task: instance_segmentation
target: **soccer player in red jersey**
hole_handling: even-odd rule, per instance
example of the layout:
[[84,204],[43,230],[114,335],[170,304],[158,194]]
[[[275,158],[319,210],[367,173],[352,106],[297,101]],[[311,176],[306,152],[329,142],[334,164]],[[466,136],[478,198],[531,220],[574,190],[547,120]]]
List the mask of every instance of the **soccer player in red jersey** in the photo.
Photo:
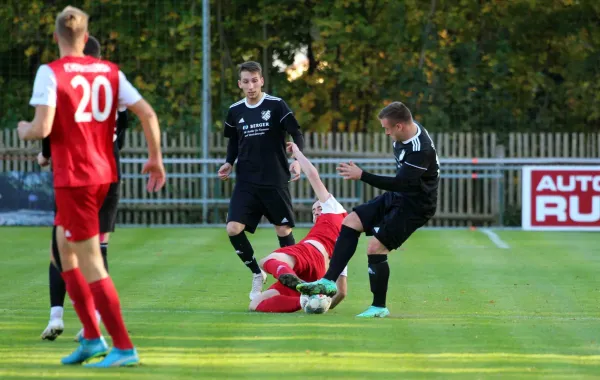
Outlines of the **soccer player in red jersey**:
[[[250,311],[267,312],[294,312],[300,310],[300,294],[295,287],[301,282],[319,278],[325,273],[344,219],[347,215],[347,211],[343,207],[329,192],[321,180],[318,171],[299,149],[295,143],[287,142],[287,151],[293,154],[309,181],[318,198],[312,208],[314,225],[303,240],[296,244],[278,249],[259,262],[264,271],[274,276],[278,281],[251,301],[249,307]],[[337,279],[338,292],[332,299],[330,308],[334,308],[344,299],[347,293],[347,268]]]
[[[148,191],[158,191],[165,184],[165,174],[160,147],[160,131],[157,118],[152,108],[138,93],[115,64],[84,55],[83,51],[88,35],[88,15],[79,9],[68,6],[56,17],[54,37],[59,47],[60,59],[41,66],[37,72],[30,104],[36,107],[33,122],[20,121],[18,125],[18,136],[24,140],[34,140],[50,136],[54,175],[57,235],[63,270],[62,275],[69,295],[85,331],[77,350],[60,360],[64,364],[80,364],[92,358],[108,355],[101,361],[86,366],[93,367],[125,366],[139,364],[139,359],[122,318],[119,298],[115,287],[104,267],[100,251],[98,213],[111,184],[117,181],[117,172],[113,148],[113,136],[118,105],[125,105],[140,118],[148,142],[149,158],[142,171],[149,174]],[[109,354],[107,344],[101,335],[94,312],[97,308],[113,341],[114,346]]]

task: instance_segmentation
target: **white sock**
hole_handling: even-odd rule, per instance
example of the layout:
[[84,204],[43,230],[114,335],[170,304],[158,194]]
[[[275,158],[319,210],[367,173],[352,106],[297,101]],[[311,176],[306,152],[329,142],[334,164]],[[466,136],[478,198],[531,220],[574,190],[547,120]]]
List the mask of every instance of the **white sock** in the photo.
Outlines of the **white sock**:
[[101,322],[101,317],[100,313],[96,310],[96,317],[99,325]]
[[63,307],[59,306],[53,306],[55,307],[51,307],[50,314],[50,319],[63,319]]

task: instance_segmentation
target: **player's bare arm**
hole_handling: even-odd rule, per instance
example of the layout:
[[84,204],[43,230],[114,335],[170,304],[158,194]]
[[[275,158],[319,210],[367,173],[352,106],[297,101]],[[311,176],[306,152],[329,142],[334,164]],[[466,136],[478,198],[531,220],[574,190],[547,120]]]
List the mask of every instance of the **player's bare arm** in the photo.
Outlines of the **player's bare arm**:
[[344,300],[347,295],[347,277],[343,275],[340,275],[337,280],[336,283],[338,291],[337,292],[332,298],[330,309],[334,308],[340,303]]
[[142,170],[142,174],[149,173],[150,175],[147,186],[147,190],[151,192],[155,192],[161,189],[165,185],[166,178],[160,146],[160,130],[157,115],[151,106],[143,99],[141,99],[127,108],[137,115],[141,122],[147,142],[149,158]]
[[46,137],[50,134],[54,120],[56,108],[43,105],[36,106],[34,119],[30,122],[22,121],[18,122],[18,134],[20,139],[25,140],[40,140]]
[[296,161],[302,170],[306,175],[320,202],[326,202],[329,198],[330,194],[320,178],[318,171],[310,161],[304,155],[296,144],[292,142],[287,142],[287,152],[292,153],[296,160]]

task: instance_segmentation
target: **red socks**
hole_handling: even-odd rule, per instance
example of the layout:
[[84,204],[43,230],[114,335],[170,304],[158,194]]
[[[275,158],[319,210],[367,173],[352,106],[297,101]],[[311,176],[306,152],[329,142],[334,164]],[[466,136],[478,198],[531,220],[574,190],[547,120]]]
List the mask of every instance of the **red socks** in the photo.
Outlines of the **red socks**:
[[256,308],[256,311],[261,312],[286,313],[295,312],[301,309],[300,304],[300,296],[290,296],[279,295],[266,299],[259,304]]
[[[130,339],[121,314],[121,310],[119,298],[115,287],[111,278],[107,277],[89,284],[96,307],[100,314],[103,322],[107,330],[112,338],[114,347],[123,350],[132,349],[133,345]],[[87,327],[85,327],[85,332],[87,332]]]
[[292,274],[297,275],[294,271],[287,263],[274,259],[270,259],[264,263],[263,268],[266,272],[272,275],[277,279],[278,279],[280,275],[285,274]]
[[100,338],[101,334],[100,329],[95,314],[95,303],[91,290],[79,268],[76,268],[71,270],[65,271],[61,274],[64,280],[68,294],[73,303],[74,308],[84,328],[84,338],[89,340]]

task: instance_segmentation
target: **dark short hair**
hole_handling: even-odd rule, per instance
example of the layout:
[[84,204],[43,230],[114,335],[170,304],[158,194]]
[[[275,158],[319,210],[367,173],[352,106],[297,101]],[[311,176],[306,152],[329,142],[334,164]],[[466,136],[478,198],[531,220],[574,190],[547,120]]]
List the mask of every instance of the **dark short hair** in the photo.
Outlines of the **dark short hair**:
[[399,123],[410,122],[413,120],[411,112],[406,105],[401,102],[395,101],[386,106],[380,111],[378,115],[378,119],[388,119],[394,122]]
[[101,54],[101,47],[99,42],[95,37],[91,36],[89,36],[88,40],[84,48],[84,54],[90,56],[97,58],[100,58]]
[[262,69],[261,65],[257,62],[253,61],[247,61],[239,65],[238,73],[241,79],[241,74],[243,71],[247,71],[253,73],[258,73],[261,77],[262,75]]

